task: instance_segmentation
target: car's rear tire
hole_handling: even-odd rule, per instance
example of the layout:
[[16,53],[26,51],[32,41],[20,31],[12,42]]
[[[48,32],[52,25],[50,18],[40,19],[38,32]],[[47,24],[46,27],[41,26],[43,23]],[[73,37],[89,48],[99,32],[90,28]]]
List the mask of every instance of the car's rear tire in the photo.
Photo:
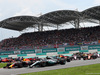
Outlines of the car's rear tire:
[[67,62],[70,62],[70,59],[67,59]]
[[65,59],[61,59],[60,62],[61,65],[65,65],[66,64],[66,60]]
[[44,61],[41,65],[41,67],[45,67],[46,65],[46,63]]

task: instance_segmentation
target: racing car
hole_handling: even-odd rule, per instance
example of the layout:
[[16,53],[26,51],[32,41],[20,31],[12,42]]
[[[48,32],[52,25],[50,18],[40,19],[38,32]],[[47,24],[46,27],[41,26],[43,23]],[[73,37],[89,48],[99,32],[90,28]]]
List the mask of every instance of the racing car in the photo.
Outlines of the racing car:
[[83,61],[84,60],[96,59],[98,57],[96,53],[91,54],[91,53],[88,54],[84,53],[83,57]]
[[5,67],[2,68],[10,68],[8,69],[13,68],[18,68],[27,67],[33,63],[29,62],[21,61],[17,61],[13,63],[9,62]]
[[46,58],[42,59],[42,58],[39,60],[35,62],[31,65],[28,67],[31,68],[34,66],[37,67],[42,67],[54,65],[59,64],[63,65],[66,64],[66,59],[65,58],[61,58],[57,56],[53,57],[54,56],[50,57],[47,56]]
[[33,62],[26,58],[26,59],[21,60],[19,61],[20,60],[16,61],[15,60],[12,62],[8,62],[8,64],[4,67],[2,68],[10,68],[8,69],[13,68],[18,68],[27,67],[33,63]]
[[69,62],[71,61],[71,57],[62,55],[58,55],[60,56],[58,57],[65,58],[66,61]]
[[2,61],[0,62],[10,62],[14,59],[10,58],[4,58],[0,60]]

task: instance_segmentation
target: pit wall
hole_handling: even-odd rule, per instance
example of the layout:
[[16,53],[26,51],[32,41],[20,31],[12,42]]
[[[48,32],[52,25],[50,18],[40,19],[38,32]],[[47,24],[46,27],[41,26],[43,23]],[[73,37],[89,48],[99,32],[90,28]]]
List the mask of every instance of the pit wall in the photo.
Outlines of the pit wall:
[[46,49],[42,49],[28,50],[24,50],[10,51],[0,52],[0,56],[1,58],[14,57],[12,58],[21,57],[29,58],[34,57],[43,57],[57,55],[62,54],[66,56],[68,56],[66,55],[70,56],[74,53],[79,52],[89,52],[87,53],[99,52],[100,54],[100,45],[92,45],[90,46],[76,46],[61,48],[56,48]]

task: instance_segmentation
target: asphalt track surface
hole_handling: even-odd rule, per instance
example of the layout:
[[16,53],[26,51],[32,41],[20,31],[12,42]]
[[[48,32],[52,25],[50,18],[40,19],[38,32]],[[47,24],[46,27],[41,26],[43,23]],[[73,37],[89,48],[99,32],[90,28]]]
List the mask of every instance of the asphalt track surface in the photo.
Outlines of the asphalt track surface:
[[43,67],[36,68],[36,67],[31,68],[25,67],[27,68],[16,68],[14,69],[15,68],[11,69],[5,69],[1,68],[0,71],[0,75],[16,75],[26,73],[36,72],[43,71],[52,70],[66,68],[73,67],[80,66],[93,64],[100,63],[100,58],[98,58],[94,60],[76,60],[69,62],[68,62],[64,65],[57,65],[53,66]]

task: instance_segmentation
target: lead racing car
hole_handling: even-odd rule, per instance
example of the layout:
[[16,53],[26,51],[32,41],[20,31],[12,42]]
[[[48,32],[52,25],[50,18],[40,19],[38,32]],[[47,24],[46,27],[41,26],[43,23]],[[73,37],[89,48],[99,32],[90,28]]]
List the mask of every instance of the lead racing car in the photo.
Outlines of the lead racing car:
[[50,57],[47,56],[46,58],[42,59],[39,60],[30,65],[29,67],[32,68],[33,66],[38,67],[42,67],[54,65],[59,64],[63,65],[66,64],[66,59],[65,58],[61,58],[57,56],[53,57],[54,56]]

